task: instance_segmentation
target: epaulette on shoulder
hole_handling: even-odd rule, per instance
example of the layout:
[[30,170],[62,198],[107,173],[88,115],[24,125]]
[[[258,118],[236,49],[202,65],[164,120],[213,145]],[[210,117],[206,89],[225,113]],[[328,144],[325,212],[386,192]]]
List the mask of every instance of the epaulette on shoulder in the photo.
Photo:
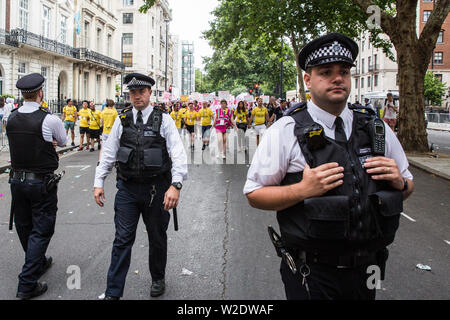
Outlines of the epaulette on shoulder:
[[372,116],[376,115],[375,111],[373,109],[369,108],[365,108],[364,106],[357,104],[353,104],[348,108],[351,110],[355,112],[357,112],[361,114],[364,114],[368,116]]
[[46,113],[51,113],[49,109],[41,106],[39,108],[40,110],[45,112]]
[[287,116],[292,115],[307,108],[307,103],[305,102],[300,102],[295,104],[285,111],[284,115]]
[[121,109],[121,114],[124,114],[129,111],[132,110],[132,107],[127,107],[129,108],[126,108],[122,110]]
[[11,113],[15,112],[20,108],[13,108],[11,111]]

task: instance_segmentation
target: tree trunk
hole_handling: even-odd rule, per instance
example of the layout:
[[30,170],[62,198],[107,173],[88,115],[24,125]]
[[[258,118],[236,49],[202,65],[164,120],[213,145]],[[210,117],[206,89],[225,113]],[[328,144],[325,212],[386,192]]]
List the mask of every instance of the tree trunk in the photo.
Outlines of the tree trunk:
[[425,101],[424,94],[424,79],[427,68],[427,62],[430,60],[425,60],[425,69],[423,66],[424,60],[419,51],[410,49],[412,48],[406,39],[396,45],[398,60],[398,74],[400,103],[398,133],[398,137],[405,151],[410,152],[426,152],[429,150],[425,123],[424,108]]
[[290,40],[291,40],[291,44],[294,52],[297,71],[297,79],[299,87],[299,96],[302,102],[306,102],[306,93],[303,78],[303,72],[299,64],[298,60],[298,56],[300,52],[300,49],[298,45],[294,35],[291,35]]

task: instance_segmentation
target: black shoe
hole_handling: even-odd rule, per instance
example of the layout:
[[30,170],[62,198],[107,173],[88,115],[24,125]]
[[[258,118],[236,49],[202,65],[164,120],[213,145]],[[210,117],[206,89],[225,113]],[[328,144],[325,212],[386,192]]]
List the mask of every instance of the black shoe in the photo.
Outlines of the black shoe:
[[95,151],[93,147],[92,149],[91,147],[90,152],[94,152]]
[[165,291],[165,280],[163,279],[160,280],[152,281],[151,291],[150,295],[152,296],[150,297],[157,297],[162,295]]
[[98,150],[100,150],[101,149],[101,145],[99,144],[98,146]]
[[38,282],[34,290],[30,292],[17,292],[17,293],[16,297],[22,300],[28,300],[39,296],[43,294],[47,291],[48,287],[46,283],[44,282]]
[[206,146],[207,145],[203,144],[202,151],[205,150]]
[[71,146],[75,146],[75,143],[73,142],[72,141]]
[[102,300],[110,300],[115,301],[120,300],[120,297],[109,296],[105,296]]
[[51,256],[47,258],[46,259],[46,260],[44,264],[42,272],[40,277],[42,277],[52,265],[52,261],[53,261]]

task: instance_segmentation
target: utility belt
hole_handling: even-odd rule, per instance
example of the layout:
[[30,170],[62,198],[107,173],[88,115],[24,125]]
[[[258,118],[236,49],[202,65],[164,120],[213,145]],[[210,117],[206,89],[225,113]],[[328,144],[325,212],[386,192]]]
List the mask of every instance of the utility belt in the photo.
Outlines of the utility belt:
[[312,264],[320,264],[334,267],[340,269],[348,269],[355,268],[366,265],[377,265],[380,267],[381,275],[381,280],[384,280],[386,262],[388,257],[388,251],[385,247],[378,251],[356,251],[346,254],[341,254],[323,253],[316,251],[306,251],[299,248],[287,248],[280,237],[270,225],[268,228],[269,235],[277,253],[289,267],[293,274],[296,274],[299,269],[297,263],[299,262],[302,267]]

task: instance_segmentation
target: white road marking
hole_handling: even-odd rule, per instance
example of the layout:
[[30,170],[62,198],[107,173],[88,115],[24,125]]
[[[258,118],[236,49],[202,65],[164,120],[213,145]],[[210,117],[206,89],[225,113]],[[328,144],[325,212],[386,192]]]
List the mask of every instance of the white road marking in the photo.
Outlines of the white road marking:
[[413,222],[416,222],[416,220],[410,217],[403,212],[401,212],[401,216],[402,215],[408,219]]
[[450,245],[450,241],[446,240],[444,240],[446,243]]
[[86,169],[91,167],[91,165],[77,165],[73,166],[66,166],[66,168],[81,168],[80,171],[82,171],[86,170]]

